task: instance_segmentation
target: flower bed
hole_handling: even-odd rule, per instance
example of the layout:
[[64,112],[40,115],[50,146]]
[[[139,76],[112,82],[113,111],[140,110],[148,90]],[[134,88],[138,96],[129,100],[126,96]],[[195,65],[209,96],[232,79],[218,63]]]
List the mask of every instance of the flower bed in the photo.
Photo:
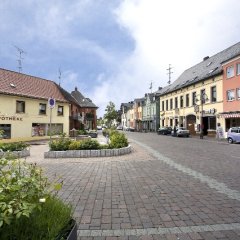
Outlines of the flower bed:
[[106,157],[117,156],[126,154],[131,153],[132,149],[130,145],[128,146],[123,148],[113,149],[108,149],[90,150],[75,150],[57,151],[52,151],[44,152],[44,158],[79,158],[98,157]]

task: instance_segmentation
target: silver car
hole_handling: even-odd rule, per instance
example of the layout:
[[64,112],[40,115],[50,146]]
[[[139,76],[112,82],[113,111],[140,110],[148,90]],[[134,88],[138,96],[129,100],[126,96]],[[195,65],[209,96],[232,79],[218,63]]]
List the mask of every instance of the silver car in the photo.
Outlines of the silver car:
[[185,137],[189,137],[190,135],[190,134],[189,130],[183,127],[179,127],[175,129],[177,130],[176,131],[175,133],[173,129],[172,133],[172,137],[173,136],[182,137],[180,136]]
[[227,135],[227,137],[228,143],[232,143],[237,142],[235,143],[240,143],[240,127],[233,127],[229,129]]

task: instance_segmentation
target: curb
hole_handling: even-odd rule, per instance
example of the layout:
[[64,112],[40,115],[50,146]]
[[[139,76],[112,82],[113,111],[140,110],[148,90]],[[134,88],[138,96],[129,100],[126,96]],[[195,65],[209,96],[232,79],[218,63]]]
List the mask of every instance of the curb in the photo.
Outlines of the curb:
[[111,149],[91,150],[77,150],[57,151],[52,151],[44,152],[44,158],[82,158],[101,157],[107,157],[118,156],[127,154],[131,153],[132,149],[131,145],[128,146],[123,148],[115,149]]

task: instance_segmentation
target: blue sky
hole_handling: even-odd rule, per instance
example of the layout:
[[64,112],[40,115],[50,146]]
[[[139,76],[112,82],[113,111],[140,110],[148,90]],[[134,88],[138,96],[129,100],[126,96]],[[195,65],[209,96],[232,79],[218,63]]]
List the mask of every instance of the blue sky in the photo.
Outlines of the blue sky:
[[240,20],[239,16],[240,4],[239,0],[204,0],[200,1],[184,0],[171,0],[167,1],[159,0],[65,0],[41,0],[37,1],[29,0],[1,0],[0,5],[0,67],[18,72],[18,52],[14,46],[17,46],[25,51],[22,62],[23,73],[48,79],[59,82],[59,67],[61,71],[61,86],[70,92],[76,87],[87,97],[91,98],[99,108],[97,116],[102,116],[106,105],[109,101],[113,101],[118,109],[121,102],[127,102],[139,97],[143,97],[145,93],[149,91],[150,82],[153,82],[153,92],[160,86],[166,86],[168,79],[167,72],[168,64],[172,63],[173,69],[172,80],[176,79],[184,70],[200,62],[204,56],[212,55],[238,42],[239,38]]

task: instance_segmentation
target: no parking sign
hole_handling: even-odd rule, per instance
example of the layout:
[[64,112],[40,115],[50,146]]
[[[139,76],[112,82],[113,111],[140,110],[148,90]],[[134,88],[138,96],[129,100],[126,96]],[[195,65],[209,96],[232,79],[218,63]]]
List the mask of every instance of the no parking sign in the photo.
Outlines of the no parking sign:
[[55,107],[55,102],[56,102],[54,98],[49,98],[48,101],[49,108],[51,108],[51,109]]

